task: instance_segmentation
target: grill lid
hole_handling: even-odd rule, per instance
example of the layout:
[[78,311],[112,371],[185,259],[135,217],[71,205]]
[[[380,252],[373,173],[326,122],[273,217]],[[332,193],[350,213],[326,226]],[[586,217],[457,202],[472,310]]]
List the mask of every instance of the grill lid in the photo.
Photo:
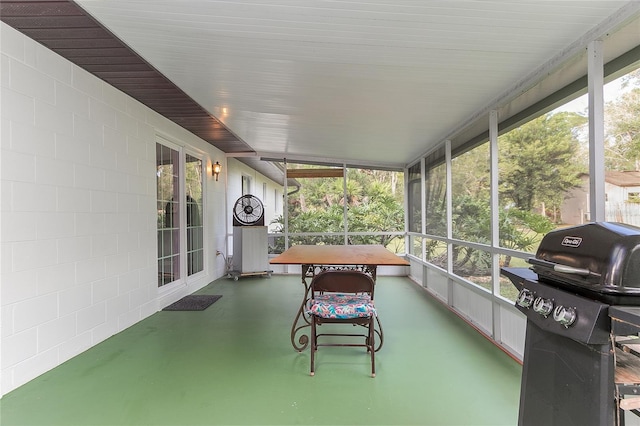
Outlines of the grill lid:
[[542,240],[535,257],[528,260],[540,281],[571,289],[610,303],[640,304],[640,228],[626,224],[607,222],[598,222],[555,230],[547,234]]

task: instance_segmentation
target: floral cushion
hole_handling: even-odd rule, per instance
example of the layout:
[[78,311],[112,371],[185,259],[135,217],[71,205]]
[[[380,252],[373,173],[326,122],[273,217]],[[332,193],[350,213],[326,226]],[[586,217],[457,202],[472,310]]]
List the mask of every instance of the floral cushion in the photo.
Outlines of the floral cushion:
[[352,294],[329,293],[318,295],[310,301],[311,306],[306,313],[324,318],[348,319],[368,317],[376,315],[375,306],[369,295],[365,294],[354,295]]

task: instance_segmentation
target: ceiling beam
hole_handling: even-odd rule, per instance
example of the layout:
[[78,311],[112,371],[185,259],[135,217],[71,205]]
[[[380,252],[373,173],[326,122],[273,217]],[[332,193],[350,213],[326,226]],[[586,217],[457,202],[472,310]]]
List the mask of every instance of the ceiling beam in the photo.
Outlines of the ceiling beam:
[[340,177],[344,176],[344,168],[323,168],[321,169],[287,169],[287,178],[291,178],[295,179],[302,178],[317,178]]

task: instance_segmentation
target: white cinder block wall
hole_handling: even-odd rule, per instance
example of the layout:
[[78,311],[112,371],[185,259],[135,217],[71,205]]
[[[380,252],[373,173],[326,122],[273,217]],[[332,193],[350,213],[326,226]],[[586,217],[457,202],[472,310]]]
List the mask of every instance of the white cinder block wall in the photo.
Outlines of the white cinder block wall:
[[107,84],[6,25],[0,22],[1,125],[0,272],[0,396],[10,391],[217,278],[224,273],[223,261],[215,259],[215,250],[225,246],[225,210],[216,200],[224,199],[224,176],[217,183],[208,175],[205,185],[206,272],[195,279],[159,293],[157,285],[156,190],[155,145],[157,134],[203,154],[209,171],[211,162],[219,161],[227,166],[220,151]]

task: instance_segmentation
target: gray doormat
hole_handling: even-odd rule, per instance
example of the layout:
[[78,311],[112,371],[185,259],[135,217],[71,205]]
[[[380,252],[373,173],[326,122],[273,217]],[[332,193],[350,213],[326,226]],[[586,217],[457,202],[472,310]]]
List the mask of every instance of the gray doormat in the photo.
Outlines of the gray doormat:
[[163,309],[163,311],[201,311],[206,309],[212,304],[222,297],[222,295],[188,295],[168,306]]

